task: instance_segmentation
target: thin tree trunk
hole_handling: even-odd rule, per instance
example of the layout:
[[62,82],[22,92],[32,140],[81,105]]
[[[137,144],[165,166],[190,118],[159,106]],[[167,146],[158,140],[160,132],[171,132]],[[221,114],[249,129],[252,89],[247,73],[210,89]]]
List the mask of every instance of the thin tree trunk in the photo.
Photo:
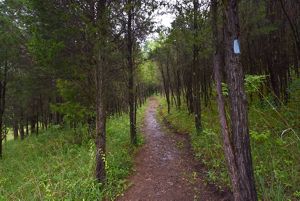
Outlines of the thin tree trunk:
[[24,140],[25,136],[24,127],[24,119],[23,108],[21,108],[20,115],[19,129],[20,131],[20,139],[23,140]]
[[[13,122],[13,128],[14,136],[14,140],[17,140],[18,138],[18,121],[17,123],[16,119],[14,119]],[[15,118],[17,117],[13,117]]]
[[128,0],[127,4],[129,7],[128,11],[127,32],[127,49],[128,53],[127,57],[128,67],[128,95],[129,109],[130,127],[130,131],[131,143],[134,145],[138,144],[137,143],[136,125],[135,122],[136,122],[135,117],[135,98],[134,92],[135,94],[134,85],[134,74],[133,53],[133,40],[132,31],[133,11],[133,4],[132,0]]
[[0,160],[2,157],[2,148],[3,150],[2,146],[2,142],[4,137],[3,138],[2,129],[3,129],[2,126],[2,121],[0,121]]
[[198,16],[199,2],[198,0],[194,0],[193,2],[194,6],[194,12],[193,10],[194,20],[194,30],[193,53],[192,75],[192,84],[193,104],[193,108],[195,125],[197,132],[201,132],[202,130],[201,117],[201,103],[199,91],[198,74],[197,66],[199,62],[198,63],[198,58],[199,50],[198,46],[196,43],[198,35]]
[[177,62],[176,60],[177,70],[175,72],[175,76],[177,79],[177,83],[176,88],[177,98],[178,108],[182,107],[181,106],[181,71],[179,69],[180,62],[179,61],[179,49],[177,45],[176,46],[176,50],[177,56],[176,54],[177,60],[176,58]]
[[4,132],[4,138],[6,144],[7,140],[8,130],[6,126],[4,124],[3,128]]
[[244,86],[244,76],[239,54],[235,54],[233,51],[233,41],[239,37],[238,0],[223,0],[225,19],[225,29],[224,33],[225,39],[225,66],[227,75],[229,90],[231,117],[232,144],[234,156],[234,163],[230,164],[237,168],[233,174],[232,181],[234,193],[234,197],[236,201],[257,201],[257,195],[255,186],[253,169],[252,164],[250,141],[248,122],[247,105],[247,101]]
[[292,31],[294,38],[296,46],[298,50],[297,53],[298,51],[298,59],[300,59],[300,33],[299,33],[297,25],[292,22],[292,20],[289,15],[285,7],[283,0],[279,0],[282,10],[287,19]]
[[[60,116],[59,112],[56,111],[54,114],[54,124],[58,125],[60,122]],[[56,95],[55,100],[56,104],[59,104],[60,102],[58,95],[57,97]]]
[[168,86],[166,78],[164,73],[163,66],[161,66],[160,69],[161,75],[162,75],[164,91],[165,93],[167,104],[167,110],[169,114],[170,112],[170,101],[169,90],[169,86]]
[[[5,59],[4,68],[3,80],[0,83],[1,84],[0,89],[0,158],[2,158],[2,154],[3,148],[2,149],[3,133],[2,135],[3,129],[3,116],[5,108],[5,102],[6,90],[7,78],[7,74],[8,66],[7,59]],[[7,52],[6,53],[7,55]]]
[[99,183],[105,183],[106,181],[105,161],[106,153],[106,118],[104,105],[103,103],[102,82],[99,77],[99,73],[97,73],[98,75],[96,81],[97,88],[96,107],[96,134],[95,138],[96,150],[96,179],[97,179]]
[[31,126],[30,124],[31,128],[31,134],[34,134],[35,132],[35,120],[34,116],[31,116],[30,122]]
[[40,93],[39,100],[40,111],[41,113],[40,117],[41,121],[40,119],[41,124],[41,128],[44,129],[45,128],[44,125],[44,112],[43,107],[44,109],[43,103],[42,96]]
[[97,38],[98,42],[102,41],[102,46],[97,54],[98,54],[96,64],[95,82],[96,88],[96,134],[95,138],[96,150],[96,168],[95,172],[98,182],[104,184],[106,183],[106,168],[105,170],[106,162],[106,111],[104,95],[104,68],[106,64],[105,48],[106,46],[105,40],[106,36],[106,4],[106,0],[100,0],[96,5],[98,8],[98,12],[97,21],[94,25],[96,26],[101,23],[101,27],[98,27],[99,31]]
[[28,116],[26,119],[26,135],[28,138],[29,134],[29,125]]
[[20,139],[23,140],[24,140],[25,137],[24,126],[22,121],[20,121],[19,129],[20,131]]
[[39,132],[39,115],[37,111],[36,120],[36,133],[38,136]]
[[177,80],[177,90],[176,88],[177,94],[177,100],[178,108],[182,107],[181,106],[181,85],[180,72],[178,69],[176,74]]

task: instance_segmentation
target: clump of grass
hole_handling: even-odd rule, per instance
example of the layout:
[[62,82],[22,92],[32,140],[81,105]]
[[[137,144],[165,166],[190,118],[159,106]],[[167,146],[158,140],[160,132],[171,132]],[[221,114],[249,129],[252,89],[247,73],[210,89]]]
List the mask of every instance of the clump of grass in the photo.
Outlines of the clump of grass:
[[[117,117],[112,117],[108,120],[107,127],[107,173],[108,181],[105,187],[99,185],[94,178],[94,163],[95,145],[92,139],[84,138],[81,144],[74,143],[74,132],[68,129],[59,127],[52,127],[38,136],[31,136],[22,141],[8,141],[4,146],[4,158],[0,162],[0,200],[85,200],[100,200],[105,197],[112,201],[127,188],[126,179],[132,170],[133,164],[133,150],[130,144],[128,115],[125,114]],[[145,105],[138,112],[138,125],[141,126]],[[139,134],[139,144],[142,144],[142,138]]]

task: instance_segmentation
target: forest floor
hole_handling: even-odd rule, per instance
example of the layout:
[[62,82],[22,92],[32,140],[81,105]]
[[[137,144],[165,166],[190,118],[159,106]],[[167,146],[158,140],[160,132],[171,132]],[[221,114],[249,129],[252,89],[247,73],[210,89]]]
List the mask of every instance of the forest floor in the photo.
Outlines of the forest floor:
[[208,201],[230,200],[230,194],[228,193],[218,191],[214,186],[205,183],[202,176],[203,174],[201,165],[194,160],[187,135],[173,132],[163,128],[158,121],[156,116],[159,103],[156,99],[152,98],[146,111],[143,132],[145,136],[145,144],[136,156],[135,171],[133,175],[129,178],[130,186],[123,196],[118,199],[120,201],[191,201],[195,200]]

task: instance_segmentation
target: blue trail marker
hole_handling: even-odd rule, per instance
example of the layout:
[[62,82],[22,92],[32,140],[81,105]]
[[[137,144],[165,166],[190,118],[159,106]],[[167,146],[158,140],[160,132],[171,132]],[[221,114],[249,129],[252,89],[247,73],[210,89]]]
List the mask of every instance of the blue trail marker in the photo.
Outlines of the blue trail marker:
[[237,39],[235,39],[233,43],[233,47],[235,55],[236,54],[240,54],[240,49],[239,40]]

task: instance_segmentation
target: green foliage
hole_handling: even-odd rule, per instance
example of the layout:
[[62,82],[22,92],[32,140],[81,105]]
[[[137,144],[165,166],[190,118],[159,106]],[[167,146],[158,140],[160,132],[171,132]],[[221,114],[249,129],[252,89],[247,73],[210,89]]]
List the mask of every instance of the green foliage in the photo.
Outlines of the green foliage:
[[257,143],[263,143],[267,141],[268,139],[269,141],[270,135],[271,137],[270,131],[265,131],[261,133],[259,133],[255,131],[251,130],[250,133],[250,135],[251,139]]
[[[38,136],[32,136],[22,141],[9,141],[4,146],[5,156],[0,162],[0,200],[100,200],[105,196],[110,200],[114,200],[117,196],[121,194],[127,186],[126,179],[132,170],[134,151],[130,145],[129,130],[129,122],[128,115],[125,114],[118,117],[112,117],[108,120],[107,127],[107,170],[108,182],[105,188],[96,183],[94,175],[95,149],[94,140],[90,139],[86,136],[81,145],[74,142],[74,134],[72,130],[59,127],[53,127]],[[138,125],[140,130],[144,113],[145,105],[138,112]],[[82,132],[87,133],[86,128],[82,128]],[[143,143],[140,138],[139,144]]]
[[228,96],[229,95],[229,91],[228,86],[226,83],[222,82],[221,84],[222,88],[222,92],[223,96]]
[[54,111],[59,112],[59,113],[64,115],[64,121],[70,125],[75,124],[81,123],[85,123],[86,121],[89,117],[94,115],[94,114],[91,109],[86,107],[79,102],[78,99],[80,99],[80,95],[78,87],[71,82],[70,82],[66,80],[59,80],[61,79],[57,80],[57,89],[59,93],[64,100],[64,102],[63,103],[53,104],[51,106],[52,111]]
[[241,1],[240,6],[240,10],[239,14],[241,22],[241,28],[245,33],[242,34],[247,35],[248,35],[249,39],[252,38],[250,39],[257,37],[270,34],[271,33],[278,29],[278,25],[276,24],[272,24],[268,19],[266,10],[267,10],[266,6],[267,6],[265,1],[261,1],[258,5],[258,3],[254,1]]
[[244,81],[245,79],[245,89],[246,93],[250,93],[248,94],[259,92],[259,91],[261,88],[266,79],[266,75],[246,75]]
[[30,52],[35,58],[36,62],[42,67],[44,67],[45,71],[49,66],[56,64],[53,62],[60,52],[64,47],[64,45],[62,42],[56,41],[52,39],[46,40],[41,38],[37,36],[33,36],[35,37],[32,37],[28,44],[28,48]]
[[[246,93],[250,95],[251,94],[258,93],[263,85],[266,79],[266,75],[246,75],[244,80],[245,88]],[[229,94],[229,89],[227,84],[223,82],[222,83],[222,92],[224,96],[228,96]]]
[[66,123],[70,124],[82,122],[82,123],[89,117],[91,112],[89,112],[86,108],[82,107],[79,103],[65,102],[63,103],[49,105],[51,106],[51,110],[54,111],[61,113],[59,114],[64,114],[63,118]]
[[139,75],[138,77],[142,83],[144,83],[148,85],[157,85],[159,83],[158,76],[158,71],[157,67],[155,63],[149,60],[148,60],[144,62],[139,66]]

